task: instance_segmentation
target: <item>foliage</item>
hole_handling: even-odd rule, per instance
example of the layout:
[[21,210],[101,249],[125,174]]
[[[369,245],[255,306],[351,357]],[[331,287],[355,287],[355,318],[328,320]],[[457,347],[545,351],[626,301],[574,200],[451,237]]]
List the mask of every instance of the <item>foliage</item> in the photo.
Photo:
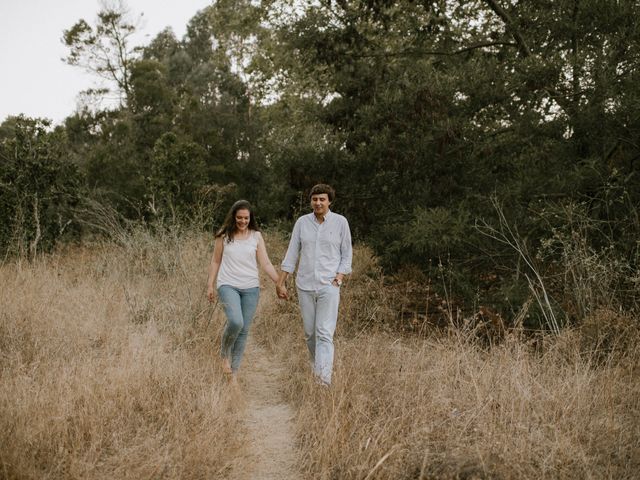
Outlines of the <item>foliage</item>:
[[[500,297],[505,288],[516,288],[522,277],[506,273],[516,271],[520,255],[508,246],[482,238],[472,226],[477,218],[497,221],[490,199],[495,194],[506,206],[505,221],[518,229],[535,252],[550,233],[536,214],[553,201],[589,204],[587,215],[594,223],[605,222],[620,255],[634,258],[639,225],[621,221],[622,217],[637,218],[639,116],[640,96],[628,83],[640,73],[637,52],[640,30],[631,19],[639,13],[637,2],[504,2],[496,0],[437,2],[310,2],[290,16],[273,20],[276,45],[268,71],[279,72],[279,91],[284,92],[272,109],[283,109],[283,128],[291,128],[287,118],[296,118],[296,131],[308,128],[316,133],[315,143],[338,146],[323,170],[307,180],[323,178],[335,184],[356,233],[374,246],[388,268],[415,263],[433,276],[434,259],[446,258],[454,270],[454,290],[470,306],[474,285],[482,287],[481,298],[508,309]],[[290,145],[298,151],[323,151],[305,136],[295,136]],[[294,169],[305,160],[282,155],[282,148],[276,161]],[[482,286],[476,279],[485,275],[497,280]],[[271,12],[288,2],[274,2]]]
[[166,133],[155,144],[149,175],[147,178],[149,195],[149,207],[154,215],[170,215],[174,221],[180,213],[186,213],[195,203],[197,191],[203,187],[205,178],[205,152],[199,145],[179,138],[174,133]]
[[[64,34],[70,61],[108,79],[123,99],[115,110],[83,109],[66,120],[64,150],[85,178],[91,193],[129,219],[183,219],[181,212],[205,212],[206,201],[229,203],[232,195],[252,201],[263,223],[289,222],[307,208],[306,191],[316,182],[332,183],[338,194],[333,209],[348,216],[355,237],[373,247],[387,272],[416,267],[437,286],[445,265],[451,282],[448,292],[465,312],[483,302],[515,317],[531,300],[532,286],[523,274],[523,257],[519,249],[482,234],[474,225],[509,226],[517,235],[540,276],[533,291],[550,288],[545,314],[578,318],[602,306],[605,293],[568,300],[567,289],[629,291],[630,285],[619,278],[637,275],[640,190],[640,90],[640,28],[636,21],[640,8],[637,1],[574,0],[514,2],[504,0],[336,1],[271,0],[264,2],[220,0],[194,13],[181,40],[168,28],[139,49],[129,43],[136,26],[123,3],[104,4],[93,27],[81,20]],[[583,261],[614,269],[610,283],[583,282],[575,267]],[[548,213],[581,206],[581,248],[574,240],[571,220],[564,213],[555,219]],[[617,296],[623,308],[638,308],[631,293]],[[561,284],[559,270],[576,279]],[[505,206],[498,215],[491,198]]]
[[[232,52],[227,48],[233,31],[222,32],[223,21],[215,15],[214,7],[205,8],[190,20],[185,38],[180,42],[170,30],[163,31],[143,49],[132,48],[127,41],[136,28],[124,3],[103,6],[98,16],[97,26],[93,29],[80,22],[64,35],[70,51],[68,61],[87,67],[99,75],[110,71],[125,100],[120,108],[109,111],[91,111],[87,108],[67,119],[66,127],[69,132],[69,149],[74,160],[86,175],[88,183],[101,202],[106,199],[129,219],[171,218],[175,220],[205,198],[218,198],[205,192],[227,191],[226,185],[239,185],[238,193],[245,196],[255,191],[250,181],[260,182],[266,165],[255,148],[257,128],[252,120],[249,98],[245,84],[233,70]],[[117,54],[116,44],[121,46],[126,55]],[[221,40],[212,41],[213,31]]]
[[81,178],[76,167],[65,158],[63,148],[64,132],[60,130],[51,131],[49,121],[18,116],[8,118],[0,127],[0,216],[3,220],[0,230],[0,251],[2,255],[15,254],[35,256],[38,252],[50,249],[63,235],[72,222],[72,208],[78,200],[81,189]]
[[[63,42],[69,49],[69,53],[65,60],[70,65],[77,66],[97,75],[101,79],[114,86],[122,104],[126,104],[131,88],[130,83],[131,65],[135,57],[135,49],[131,45],[131,37],[136,29],[136,21],[130,18],[129,12],[121,0],[110,2],[104,0],[101,4],[102,8],[98,14],[95,26],[91,26],[83,18],[63,33]],[[110,92],[111,88],[102,88],[88,92],[104,95]]]

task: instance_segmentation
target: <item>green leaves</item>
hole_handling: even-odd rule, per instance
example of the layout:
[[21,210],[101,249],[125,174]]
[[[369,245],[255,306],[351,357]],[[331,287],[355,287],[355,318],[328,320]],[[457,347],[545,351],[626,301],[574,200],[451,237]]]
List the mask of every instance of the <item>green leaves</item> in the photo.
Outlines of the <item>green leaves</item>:
[[136,25],[129,17],[128,12],[122,3],[116,6],[103,5],[103,10],[98,13],[95,26],[90,26],[84,19],[80,20],[69,29],[64,31],[62,41],[70,50],[68,56],[64,59],[68,64],[80,67],[94,74],[109,85],[114,86],[124,106],[130,93],[129,78],[130,63],[134,60],[137,49],[130,44],[131,36],[136,31]]
[[[533,246],[549,235],[530,213],[554,200],[586,202],[596,223],[606,218],[622,249],[633,257],[638,222],[622,227],[625,218],[636,218],[634,206],[640,203],[640,179],[636,160],[640,157],[640,44],[638,1],[569,0],[517,2],[503,0],[347,1],[272,0],[265,2],[220,0],[193,15],[182,40],[166,29],[144,49],[141,59],[126,41],[134,26],[122,11],[103,10],[93,26],[81,20],[64,34],[70,52],[67,61],[107,76],[126,101],[118,110],[68,121],[75,159],[86,167],[93,185],[111,190],[114,198],[122,196],[147,214],[177,217],[198,199],[198,192],[213,186],[252,199],[266,220],[296,215],[306,208],[305,190],[315,182],[333,183],[339,193],[334,209],[347,215],[356,236],[375,246],[385,265],[417,264],[431,273],[435,257],[449,259],[458,279],[475,278],[482,270],[503,268],[518,261],[511,251],[474,237],[474,219],[496,216],[489,199],[494,195],[507,205],[505,221],[518,226]],[[612,192],[624,192],[624,200],[612,201]]]
[[71,208],[78,200],[81,190],[81,178],[76,168],[64,156],[64,136],[61,130],[51,131],[49,121],[18,116],[7,119],[0,127],[0,218],[4,219],[0,231],[0,255],[16,254],[21,255],[29,254],[32,258],[40,251],[50,249],[64,233],[73,220]]
[[154,147],[149,172],[147,178],[149,194],[149,208],[154,215],[164,216],[169,215],[173,217],[177,215],[186,213],[195,203],[197,192],[206,184],[206,168],[205,159],[206,153],[203,148],[195,143],[171,133],[167,133],[158,139]]
[[70,52],[66,60],[70,65],[78,65],[83,54],[86,49],[95,45],[97,40],[96,36],[93,34],[93,30],[85,20],[80,20],[69,29],[64,31],[63,37],[63,41],[66,46],[70,48]]

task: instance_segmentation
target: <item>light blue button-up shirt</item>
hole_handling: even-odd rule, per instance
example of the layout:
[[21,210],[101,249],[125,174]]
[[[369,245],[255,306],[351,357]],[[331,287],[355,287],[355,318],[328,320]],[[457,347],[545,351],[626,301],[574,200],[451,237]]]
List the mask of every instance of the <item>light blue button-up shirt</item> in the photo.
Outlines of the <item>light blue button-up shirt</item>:
[[302,290],[315,291],[331,283],[338,273],[345,274],[351,273],[352,253],[351,234],[347,219],[341,215],[328,211],[324,218],[323,224],[318,222],[314,213],[303,215],[296,221],[285,257],[281,266],[282,271],[293,273],[299,258],[300,260],[296,280],[296,286]]

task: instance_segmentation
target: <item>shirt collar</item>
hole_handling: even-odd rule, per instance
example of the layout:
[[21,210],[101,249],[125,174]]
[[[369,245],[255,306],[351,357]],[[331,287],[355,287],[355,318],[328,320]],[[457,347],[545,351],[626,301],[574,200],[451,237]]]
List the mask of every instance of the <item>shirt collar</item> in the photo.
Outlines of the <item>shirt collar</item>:
[[[323,218],[323,221],[325,221],[333,214],[330,209],[329,209]],[[317,218],[314,212],[310,213],[313,217],[314,222],[319,223]]]

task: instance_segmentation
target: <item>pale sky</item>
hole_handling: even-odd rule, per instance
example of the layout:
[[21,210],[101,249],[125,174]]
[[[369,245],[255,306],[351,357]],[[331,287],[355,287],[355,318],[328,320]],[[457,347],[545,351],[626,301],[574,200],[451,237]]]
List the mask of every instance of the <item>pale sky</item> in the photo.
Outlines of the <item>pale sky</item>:
[[[80,68],[68,65],[61,60],[69,52],[61,41],[63,30],[68,29],[81,18],[94,25],[100,5],[98,0],[0,0],[0,124],[8,116],[22,113],[31,117],[49,118],[57,124],[76,110],[79,91],[95,86],[95,79]],[[136,44],[146,44],[159,32],[167,26],[172,28],[178,39],[182,38],[186,30],[186,24],[198,11],[210,4],[213,0],[125,0],[134,18],[143,13],[142,22]]]

